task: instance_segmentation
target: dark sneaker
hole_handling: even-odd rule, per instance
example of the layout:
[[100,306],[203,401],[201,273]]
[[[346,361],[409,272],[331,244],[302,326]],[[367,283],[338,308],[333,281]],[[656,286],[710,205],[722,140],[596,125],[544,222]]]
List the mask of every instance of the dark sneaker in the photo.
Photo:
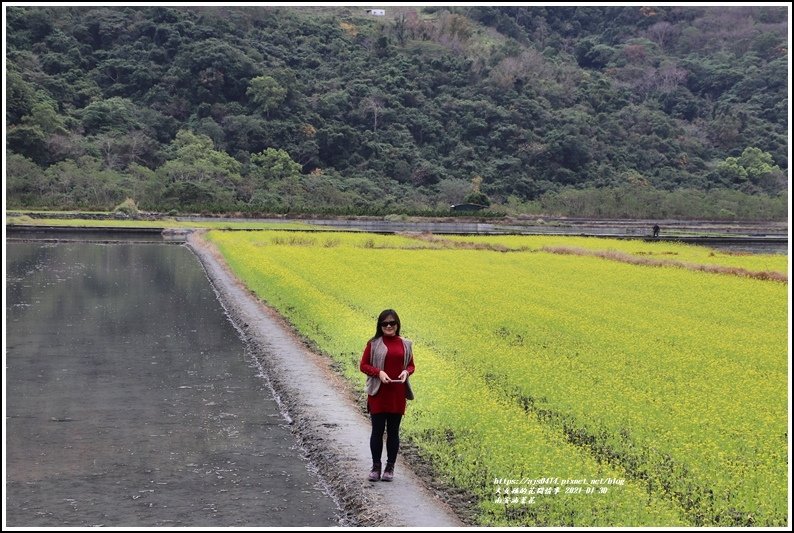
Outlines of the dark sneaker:
[[394,464],[392,463],[387,463],[382,476],[381,479],[383,481],[392,481],[394,476]]
[[381,463],[374,463],[368,477],[369,481],[374,482],[381,480]]

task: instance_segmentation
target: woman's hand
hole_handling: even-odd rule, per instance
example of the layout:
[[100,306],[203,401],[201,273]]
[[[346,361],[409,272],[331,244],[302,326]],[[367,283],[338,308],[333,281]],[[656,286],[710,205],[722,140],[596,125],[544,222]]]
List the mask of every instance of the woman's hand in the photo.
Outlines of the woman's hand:
[[379,373],[379,377],[382,383],[389,383],[392,381],[389,377],[387,373],[384,371],[382,369]]
[[399,376],[398,379],[399,381],[404,382],[406,381],[409,375],[409,373],[407,370],[403,370]]

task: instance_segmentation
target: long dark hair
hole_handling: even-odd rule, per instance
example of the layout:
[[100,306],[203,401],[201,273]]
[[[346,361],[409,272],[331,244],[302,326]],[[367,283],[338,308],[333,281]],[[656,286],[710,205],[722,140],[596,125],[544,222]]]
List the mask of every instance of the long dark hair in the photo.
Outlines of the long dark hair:
[[376,332],[371,341],[383,336],[383,332],[381,326],[381,322],[389,316],[393,316],[394,320],[397,322],[396,327],[396,335],[399,336],[401,327],[400,319],[396,311],[392,309],[387,309],[382,311],[378,317],[376,324]]

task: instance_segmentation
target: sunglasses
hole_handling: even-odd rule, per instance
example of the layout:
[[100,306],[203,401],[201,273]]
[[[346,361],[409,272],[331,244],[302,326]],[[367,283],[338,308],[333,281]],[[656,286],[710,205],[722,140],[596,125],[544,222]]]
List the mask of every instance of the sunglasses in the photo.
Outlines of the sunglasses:
[[382,327],[393,327],[397,325],[397,322],[395,321],[383,321],[385,322],[381,322],[380,325]]

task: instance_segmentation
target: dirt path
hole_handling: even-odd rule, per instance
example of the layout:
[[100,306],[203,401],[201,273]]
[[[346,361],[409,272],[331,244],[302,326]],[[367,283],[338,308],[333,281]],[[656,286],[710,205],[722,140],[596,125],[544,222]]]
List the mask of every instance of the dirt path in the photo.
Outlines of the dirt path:
[[370,428],[369,421],[358,410],[347,385],[330,368],[329,361],[308,350],[279,315],[260,301],[231,273],[220,253],[197,232],[189,236],[188,243],[203,265],[225,308],[244,336],[262,366],[278,400],[291,418],[293,429],[323,478],[342,503],[352,523],[360,526],[416,527],[460,527],[464,525],[441,499],[430,491],[419,477],[412,472],[403,455],[398,459],[395,481],[391,483],[371,483],[365,479],[371,460],[368,444]]

